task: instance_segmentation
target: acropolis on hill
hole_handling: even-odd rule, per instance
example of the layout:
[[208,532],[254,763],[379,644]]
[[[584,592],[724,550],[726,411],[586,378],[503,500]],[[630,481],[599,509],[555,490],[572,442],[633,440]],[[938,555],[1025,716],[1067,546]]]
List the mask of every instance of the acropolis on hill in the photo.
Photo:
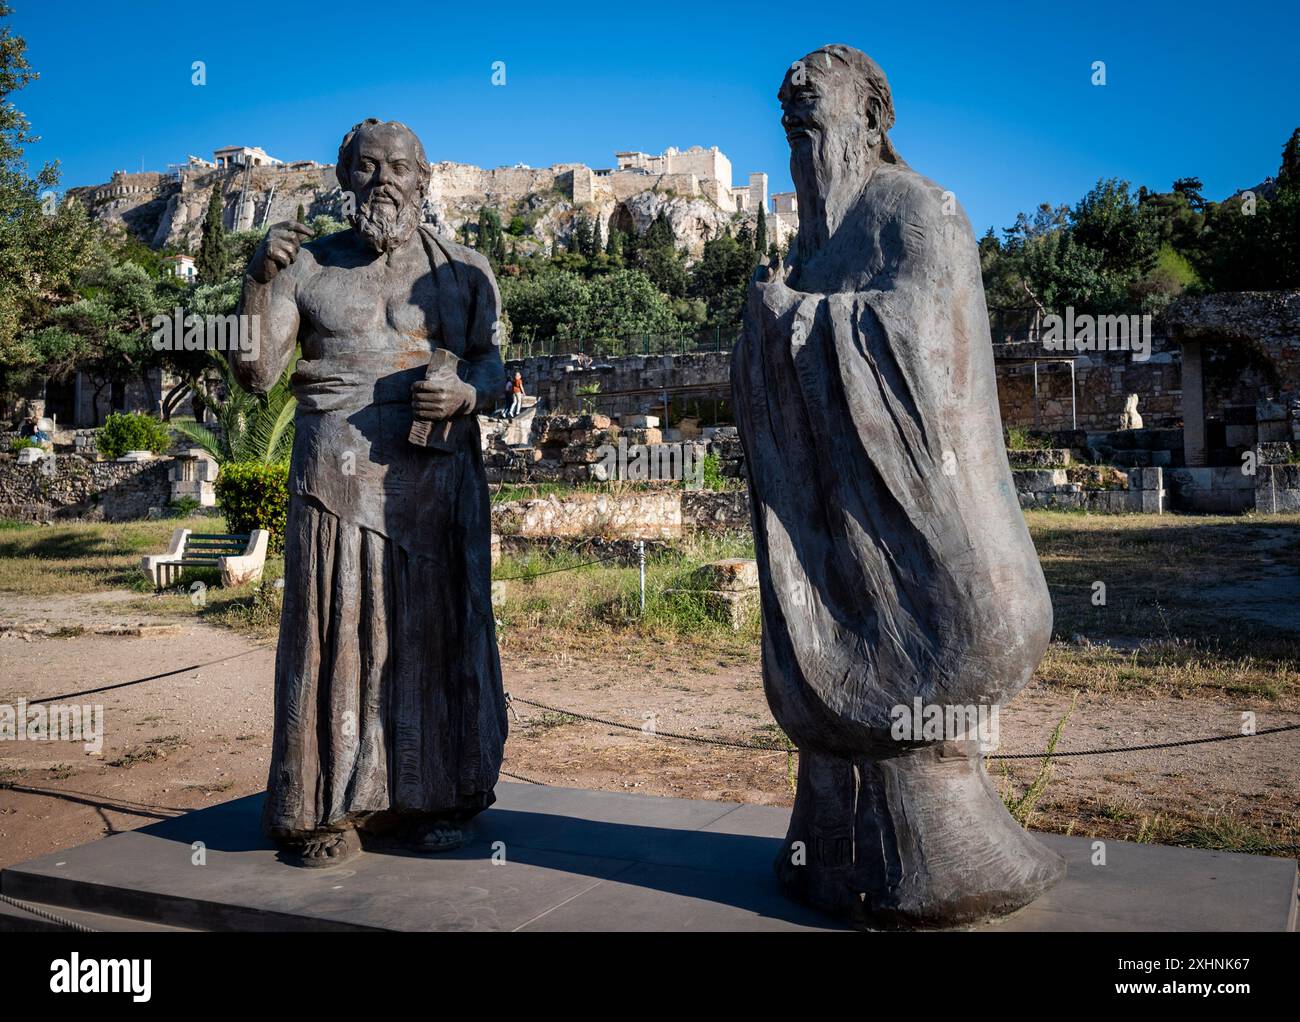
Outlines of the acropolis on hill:
[[[475,224],[482,206],[495,208],[505,221],[520,215],[527,226],[523,242],[545,252],[566,241],[576,216],[595,220],[603,236],[611,229],[642,232],[662,210],[668,216],[680,244],[696,257],[706,240],[747,223],[753,227],[760,209],[766,210],[768,238],[779,245],[789,240],[798,225],[794,192],[769,194],[766,172],[750,172],[746,184],[735,185],[731,162],[717,146],[668,147],[660,155],[631,150],[614,153],[614,167],[593,168],[581,163],[562,163],[543,168],[516,165],[491,169],[447,161],[434,162],[424,215],[444,233],[454,237],[468,224]],[[213,150],[211,159],[194,156],[163,171],[115,172],[106,184],[71,189],[101,220],[119,225],[154,248],[191,252],[197,248],[202,223],[213,187],[221,190],[226,228],[238,231],[256,229],[294,217],[301,206],[305,216],[341,216],[342,196],[331,164],[309,160],[283,161],[259,147],[230,145]]]

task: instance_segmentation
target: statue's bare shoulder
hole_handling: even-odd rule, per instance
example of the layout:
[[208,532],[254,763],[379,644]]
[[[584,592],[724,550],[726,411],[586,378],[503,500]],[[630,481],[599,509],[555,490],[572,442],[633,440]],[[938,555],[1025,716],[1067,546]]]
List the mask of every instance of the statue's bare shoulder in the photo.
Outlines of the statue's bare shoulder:
[[350,229],[340,231],[306,242],[301,249],[306,258],[300,261],[305,262],[304,271],[309,274],[313,274],[325,267],[359,265],[361,252],[354,231]]

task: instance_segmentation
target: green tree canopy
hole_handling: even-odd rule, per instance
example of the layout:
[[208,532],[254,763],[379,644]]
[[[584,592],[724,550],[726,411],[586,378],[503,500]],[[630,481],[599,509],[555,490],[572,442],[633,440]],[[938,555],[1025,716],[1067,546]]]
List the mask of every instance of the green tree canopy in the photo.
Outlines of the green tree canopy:
[[[0,27],[0,392],[7,398],[39,381],[47,365],[66,367],[75,356],[77,341],[50,321],[51,311],[75,298],[75,280],[89,261],[97,231],[81,204],[70,199],[59,202],[55,192],[59,179],[57,163],[46,163],[32,176],[24,159],[24,147],[38,140],[14,100],[15,94],[39,76],[26,62],[26,43],[6,25]],[[8,18],[13,9],[0,1],[0,18]]]

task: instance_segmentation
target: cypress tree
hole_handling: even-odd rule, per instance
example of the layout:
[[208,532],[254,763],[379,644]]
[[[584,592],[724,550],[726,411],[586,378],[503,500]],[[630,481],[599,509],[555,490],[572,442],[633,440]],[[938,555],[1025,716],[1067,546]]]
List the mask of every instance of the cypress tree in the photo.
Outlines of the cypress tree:
[[584,217],[579,217],[575,219],[570,241],[571,252],[585,257],[590,254],[591,244],[591,234],[589,221]]
[[223,203],[219,184],[213,188],[204,223],[200,248],[196,263],[197,276],[200,282],[210,284],[219,282],[225,277],[226,255],[225,231],[223,221]]
[[754,244],[756,250],[760,255],[766,251],[768,246],[766,217],[764,208],[760,206],[758,213]]

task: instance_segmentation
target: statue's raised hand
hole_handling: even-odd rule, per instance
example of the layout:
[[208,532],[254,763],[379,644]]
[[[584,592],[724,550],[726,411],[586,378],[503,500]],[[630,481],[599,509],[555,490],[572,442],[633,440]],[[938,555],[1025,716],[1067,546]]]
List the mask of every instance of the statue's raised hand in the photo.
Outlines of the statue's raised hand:
[[248,274],[258,283],[269,284],[278,273],[294,261],[303,242],[315,234],[309,226],[295,220],[283,222],[271,227],[256,251],[249,265]]

